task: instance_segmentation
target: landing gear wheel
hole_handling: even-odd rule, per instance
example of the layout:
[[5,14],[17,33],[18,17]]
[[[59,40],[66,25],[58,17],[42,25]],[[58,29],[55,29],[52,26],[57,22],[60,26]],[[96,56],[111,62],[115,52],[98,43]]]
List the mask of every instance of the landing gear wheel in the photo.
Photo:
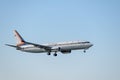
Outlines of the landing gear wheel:
[[50,51],[49,53],[48,51],[47,55],[51,55]]
[[56,52],[55,54],[52,55],[57,56]]
[[86,50],[84,50],[84,53],[86,53]]

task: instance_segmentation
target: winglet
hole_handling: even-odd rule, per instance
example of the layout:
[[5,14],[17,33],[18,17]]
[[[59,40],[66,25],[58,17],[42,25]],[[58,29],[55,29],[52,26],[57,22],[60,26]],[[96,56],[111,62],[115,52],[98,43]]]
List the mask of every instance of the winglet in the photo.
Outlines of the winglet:
[[17,40],[17,46],[21,46],[21,45],[25,44],[25,41],[19,33],[15,30],[14,29],[14,34]]

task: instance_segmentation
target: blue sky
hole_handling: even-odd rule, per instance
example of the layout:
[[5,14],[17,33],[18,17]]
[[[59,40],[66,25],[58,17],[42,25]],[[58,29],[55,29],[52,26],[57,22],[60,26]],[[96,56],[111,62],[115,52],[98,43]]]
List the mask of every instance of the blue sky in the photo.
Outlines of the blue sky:
[[[38,0],[0,0],[0,40],[0,76],[0,80],[74,80],[120,80],[120,75],[119,77],[120,71],[120,36],[119,38],[120,30],[120,0],[42,0],[44,1]],[[52,56],[48,56],[45,54],[32,54],[18,51],[13,48],[8,47],[3,44],[7,43],[16,44],[16,41],[13,35],[13,31],[15,29],[23,36],[25,40],[36,43],[40,43],[40,44],[44,43],[57,42],[65,41],[82,40],[86,40],[91,42],[95,45],[91,48],[84,55],[83,51],[74,51],[70,54],[65,54],[65,55],[58,53],[57,57]]]

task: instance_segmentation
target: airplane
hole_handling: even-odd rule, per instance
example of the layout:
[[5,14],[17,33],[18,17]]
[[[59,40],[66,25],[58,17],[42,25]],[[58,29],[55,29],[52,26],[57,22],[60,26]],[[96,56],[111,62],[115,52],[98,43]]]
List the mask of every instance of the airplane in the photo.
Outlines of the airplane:
[[57,52],[62,52],[60,53],[66,54],[71,53],[72,50],[82,50],[80,49],[84,50],[84,53],[87,52],[85,51],[94,45],[88,41],[76,41],[62,42],[55,43],[45,44],[37,44],[25,41],[19,33],[15,30],[14,29],[14,34],[17,40],[17,44],[16,45],[6,44],[5,45],[16,48],[16,50],[19,50],[24,52],[37,53],[45,53],[46,51],[47,55],[51,55],[51,52],[54,52],[54,54],[52,55],[57,56]]

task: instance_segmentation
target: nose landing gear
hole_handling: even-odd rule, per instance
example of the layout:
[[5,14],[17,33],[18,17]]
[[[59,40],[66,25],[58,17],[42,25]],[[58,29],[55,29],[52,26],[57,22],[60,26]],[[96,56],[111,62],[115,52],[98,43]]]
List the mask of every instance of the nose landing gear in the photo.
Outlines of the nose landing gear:
[[82,51],[85,53],[86,53],[86,50]]

